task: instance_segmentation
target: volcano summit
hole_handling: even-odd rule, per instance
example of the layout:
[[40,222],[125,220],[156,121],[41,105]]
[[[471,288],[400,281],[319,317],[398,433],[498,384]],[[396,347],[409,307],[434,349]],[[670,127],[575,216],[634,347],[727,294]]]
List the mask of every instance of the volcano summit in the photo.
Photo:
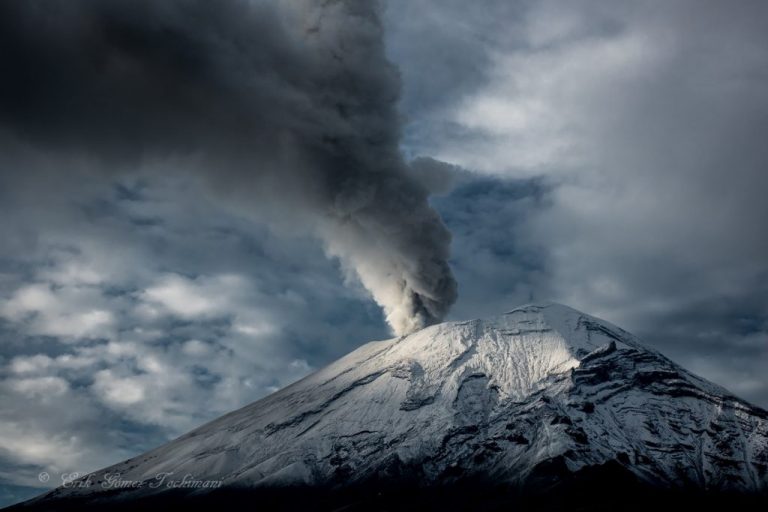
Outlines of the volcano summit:
[[[436,508],[499,509],[515,504],[532,509],[593,509],[621,501],[623,507],[670,504],[678,498],[762,502],[768,490],[768,413],[695,376],[618,327],[560,304],[527,304],[496,318],[438,324],[401,338],[368,343],[325,368],[265,398],[211,422],[159,448],[86,477],[83,485],[64,486],[20,506],[18,510],[49,510],[154,506],[183,505],[187,509],[224,503],[234,511],[259,502],[259,509],[293,509],[308,502],[311,509],[379,510]],[[153,485],[162,474],[167,482],[188,477],[197,482],[218,482],[217,487]],[[118,474],[121,481],[137,483],[131,489],[105,485]]]

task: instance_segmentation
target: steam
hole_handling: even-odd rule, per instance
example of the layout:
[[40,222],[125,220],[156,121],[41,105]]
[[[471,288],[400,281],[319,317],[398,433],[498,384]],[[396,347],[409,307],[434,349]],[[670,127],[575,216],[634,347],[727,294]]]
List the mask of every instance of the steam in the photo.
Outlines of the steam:
[[358,0],[316,1],[103,0],[30,0],[0,3],[0,47],[4,48],[0,89],[0,143],[4,149],[29,148],[63,162],[88,162],[87,168],[101,177],[142,168],[196,173],[216,196],[269,216],[307,227],[324,241],[328,254],[339,258],[380,303],[395,334],[403,335],[440,320],[456,299],[456,286],[448,264],[450,235],[427,200],[428,192],[413,178],[398,149],[400,127],[396,107],[399,90],[398,71],[385,59],[378,3]]

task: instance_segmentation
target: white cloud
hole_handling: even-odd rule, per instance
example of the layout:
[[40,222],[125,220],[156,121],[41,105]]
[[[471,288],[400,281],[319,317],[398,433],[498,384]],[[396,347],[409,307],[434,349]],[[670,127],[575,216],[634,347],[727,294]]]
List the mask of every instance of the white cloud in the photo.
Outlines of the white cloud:
[[25,378],[11,381],[10,385],[13,390],[28,397],[41,397],[45,399],[50,399],[65,394],[69,389],[69,385],[67,381],[59,377],[49,376],[45,377]]
[[54,360],[50,357],[44,354],[38,354],[33,356],[17,356],[11,360],[10,367],[11,372],[19,374],[30,373],[36,373],[47,370],[52,364]]
[[110,405],[114,405],[121,407],[135,404],[144,400],[147,393],[147,388],[146,383],[140,377],[118,377],[110,370],[103,370],[96,373],[93,386],[93,391]]
[[64,253],[64,255],[59,257],[61,261],[60,264],[42,270],[39,274],[41,279],[63,286],[97,285],[107,281],[107,276],[95,264],[80,260],[74,260],[71,253]]
[[44,467],[66,468],[75,466],[78,460],[82,449],[81,440],[76,436],[63,435],[35,429],[30,429],[28,425],[24,426],[0,419],[0,450],[10,453],[21,463],[38,465]]
[[229,274],[213,276],[205,276],[195,279],[188,278],[177,274],[170,274],[162,277],[140,295],[151,306],[160,307],[172,314],[187,318],[203,316],[225,315],[231,313],[232,307],[236,305],[238,299],[248,292],[248,281],[241,276]]
[[188,340],[183,345],[182,352],[186,355],[194,357],[203,356],[207,355],[210,351],[209,346],[203,342],[199,340]]
[[176,275],[165,276],[160,282],[145,291],[143,297],[150,302],[162,306],[172,313],[185,317],[209,314],[216,311],[220,311],[214,297],[204,295],[204,290],[192,280]]
[[38,312],[53,308],[59,305],[53,292],[47,284],[36,284],[26,286],[16,291],[13,297],[0,306],[0,312],[7,318],[11,320],[19,320],[29,313]]
[[71,340],[85,338],[109,338],[114,333],[114,317],[112,312],[103,308],[106,301],[99,289],[75,287],[56,287],[47,283],[38,283],[21,287],[8,299],[0,303],[0,315],[14,322],[25,323],[30,334],[53,336]]

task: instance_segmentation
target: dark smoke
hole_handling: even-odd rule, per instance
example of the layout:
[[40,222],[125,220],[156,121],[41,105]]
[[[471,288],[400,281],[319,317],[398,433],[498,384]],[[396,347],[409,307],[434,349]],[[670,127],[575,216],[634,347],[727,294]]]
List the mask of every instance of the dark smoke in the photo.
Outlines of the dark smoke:
[[[80,0],[0,1],[0,143],[6,152],[43,154],[60,162],[76,161],[101,176],[138,169],[169,168],[196,173],[221,197],[247,200],[254,209],[267,204],[306,225],[323,239],[330,255],[338,256],[361,281],[383,308],[394,331],[401,335],[441,319],[456,298],[456,286],[447,263],[450,235],[427,201],[427,191],[411,176],[398,150],[399,122],[396,107],[399,91],[398,72],[385,58],[376,1],[340,1]],[[1,172],[25,172],[25,158],[19,157],[15,169]]]

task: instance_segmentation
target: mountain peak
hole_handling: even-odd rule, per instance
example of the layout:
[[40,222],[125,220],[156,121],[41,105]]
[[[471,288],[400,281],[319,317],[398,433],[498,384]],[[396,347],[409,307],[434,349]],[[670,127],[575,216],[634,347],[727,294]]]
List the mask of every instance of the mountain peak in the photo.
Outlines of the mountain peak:
[[[485,375],[488,385],[497,391],[502,399],[510,398],[521,399],[545,384],[547,378],[579,366],[581,359],[596,351],[639,346],[632,336],[616,327],[566,306],[555,303],[536,303],[521,306],[496,317],[457,322],[448,322],[431,326],[393,342],[376,362],[386,367],[407,366],[416,372],[408,381],[414,386],[410,397],[420,396],[422,400],[434,400],[430,394],[424,395],[423,390],[460,386],[466,374]],[[354,359],[359,350],[349,355]],[[370,347],[379,347],[379,341]]]
[[[93,474],[96,484],[112,472],[132,481],[149,481],[161,472],[221,480],[226,486],[253,489],[295,486],[342,488],[396,477],[428,486],[484,478],[509,486],[527,486],[534,482],[551,482],[609,464],[640,482],[656,485],[744,491],[768,490],[768,413],[679,367],[620,328],[558,303],[526,304],[494,318],[437,324],[400,338],[368,343],[319,371],[263,399],[220,418],[150,452]],[[63,497],[90,499],[99,489],[77,487],[53,491],[45,500]],[[146,488],[121,493],[128,497],[154,492]]]

